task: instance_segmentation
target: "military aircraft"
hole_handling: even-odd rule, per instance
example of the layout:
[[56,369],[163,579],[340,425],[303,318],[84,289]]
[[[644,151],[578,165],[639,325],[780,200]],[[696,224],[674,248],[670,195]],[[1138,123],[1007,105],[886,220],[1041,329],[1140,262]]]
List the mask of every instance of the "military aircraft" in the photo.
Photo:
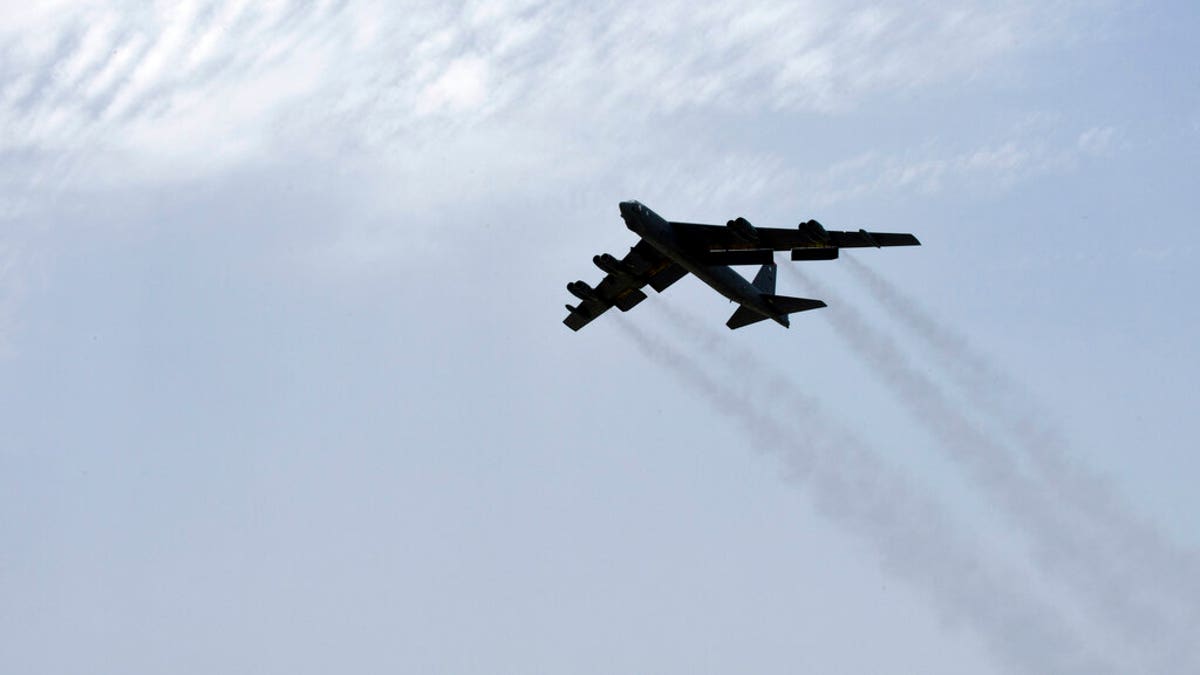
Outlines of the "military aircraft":
[[[790,250],[792,261],[837,259],[840,248],[920,245],[914,234],[827,230],[813,219],[800,224],[797,229],[757,228],[741,216],[722,226],[667,221],[636,200],[619,203],[621,216],[627,227],[641,238],[620,261],[608,253],[595,256],[592,261],[606,275],[595,288],[580,280],[568,284],[566,289],[580,300],[578,306],[567,305],[566,326],[577,331],[613,306],[625,312],[648,297],[641,289],[648,284],[660,293],[690,272],[739,306],[726,325],[733,330],[768,319],[789,327],[789,314],[827,306],[824,301],[775,295],[776,269],[774,251]],[[732,269],[732,265],[762,265],[752,283]]]

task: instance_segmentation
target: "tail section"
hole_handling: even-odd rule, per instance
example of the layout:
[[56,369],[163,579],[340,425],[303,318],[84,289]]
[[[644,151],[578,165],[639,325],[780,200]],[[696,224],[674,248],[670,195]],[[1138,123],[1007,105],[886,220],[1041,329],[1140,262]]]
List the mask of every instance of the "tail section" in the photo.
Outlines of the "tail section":
[[742,305],[735,312],[726,324],[731,329],[736,329],[771,318],[771,317],[751,309],[749,307]]
[[804,311],[826,307],[826,303],[820,300],[786,296],[768,295],[765,298],[770,306],[774,307],[777,311],[784,315]]
[[769,294],[764,294],[763,298],[768,306],[776,312],[772,315],[768,315],[744,305],[739,308],[728,321],[726,325],[731,329],[739,328],[771,318],[787,328],[790,324],[788,314],[825,307],[826,303],[820,300],[802,298]]
[[751,284],[761,293],[769,295],[775,294],[777,265],[773,263],[762,265]]
[[755,276],[752,286],[761,294],[762,302],[739,306],[726,325],[732,330],[768,319],[774,320],[785,327],[789,326],[788,314],[825,307],[826,303],[819,300],[775,295],[777,265],[773,263],[763,265]]

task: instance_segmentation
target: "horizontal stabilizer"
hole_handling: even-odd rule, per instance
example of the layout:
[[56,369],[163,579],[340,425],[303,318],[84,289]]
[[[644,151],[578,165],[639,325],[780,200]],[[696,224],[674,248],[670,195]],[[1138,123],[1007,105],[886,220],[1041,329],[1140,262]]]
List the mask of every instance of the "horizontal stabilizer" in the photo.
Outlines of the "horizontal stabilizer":
[[815,309],[826,307],[826,303],[820,300],[776,295],[767,295],[764,296],[768,303],[782,314],[788,314]]
[[769,317],[745,306],[740,306],[727,322],[727,326],[731,329],[735,329],[739,328],[768,319]]
[[787,315],[793,313],[826,307],[826,303],[820,300],[775,295],[763,293],[762,297],[766,302],[776,313],[772,315],[767,315],[743,305],[739,307],[727,322],[727,326],[732,329],[736,329],[768,319],[774,320],[785,327],[789,325]]

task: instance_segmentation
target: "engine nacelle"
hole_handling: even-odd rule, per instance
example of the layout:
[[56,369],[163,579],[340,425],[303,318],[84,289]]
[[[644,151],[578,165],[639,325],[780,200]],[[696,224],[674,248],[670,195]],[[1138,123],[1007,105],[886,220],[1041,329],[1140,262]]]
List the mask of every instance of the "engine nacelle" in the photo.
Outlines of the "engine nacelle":
[[582,281],[576,281],[567,284],[567,289],[571,294],[584,301],[594,300],[598,299],[598,295],[596,291],[586,283]]
[[727,221],[727,226],[739,240],[750,243],[757,242],[759,237],[757,231],[748,220],[742,217],[733,220]]
[[822,243],[827,243],[829,240],[829,235],[825,228],[816,220],[810,220],[799,225],[799,229],[804,232],[807,236],[815,242]]
[[594,264],[602,271],[608,274],[620,276],[622,275],[627,276],[631,275],[631,271],[619,260],[610,254],[605,253],[593,257]]

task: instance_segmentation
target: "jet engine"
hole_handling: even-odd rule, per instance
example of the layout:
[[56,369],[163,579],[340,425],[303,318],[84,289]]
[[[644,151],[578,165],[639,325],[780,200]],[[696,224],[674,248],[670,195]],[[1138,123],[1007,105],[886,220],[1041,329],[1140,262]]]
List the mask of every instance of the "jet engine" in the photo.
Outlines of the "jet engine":
[[810,220],[799,225],[799,229],[804,232],[807,236],[815,242],[823,244],[829,242],[829,235],[825,228],[816,220]]
[[605,253],[593,257],[593,262],[598,268],[606,273],[616,276],[627,275],[632,276],[631,270],[627,269],[627,266],[610,254]]
[[571,294],[584,301],[595,300],[599,297],[596,291],[585,282],[581,281],[576,281],[567,284],[567,289]]
[[750,243],[757,242],[759,237],[757,231],[748,220],[742,217],[733,220],[727,221],[727,226],[739,240]]

